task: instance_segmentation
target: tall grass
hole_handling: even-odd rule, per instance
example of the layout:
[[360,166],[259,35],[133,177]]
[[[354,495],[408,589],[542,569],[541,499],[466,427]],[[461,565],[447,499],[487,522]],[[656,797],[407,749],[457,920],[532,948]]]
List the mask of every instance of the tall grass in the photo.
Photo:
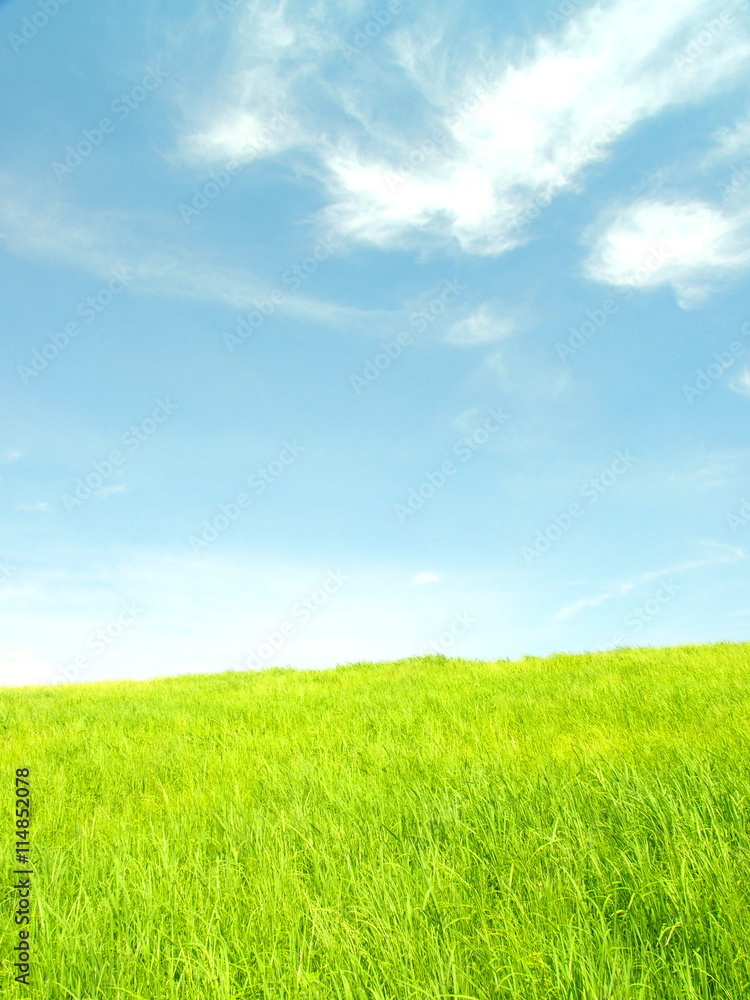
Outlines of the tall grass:
[[[456,998],[479,1000],[748,1000],[750,992],[750,645],[722,645],[480,663],[434,657],[316,672],[282,670],[179,677],[154,681],[0,690],[0,719],[6,784],[6,870],[10,870],[12,775],[16,767],[30,766],[33,789],[33,988],[13,993],[39,1000],[409,1000]],[[10,989],[16,928],[2,921],[2,987]]]

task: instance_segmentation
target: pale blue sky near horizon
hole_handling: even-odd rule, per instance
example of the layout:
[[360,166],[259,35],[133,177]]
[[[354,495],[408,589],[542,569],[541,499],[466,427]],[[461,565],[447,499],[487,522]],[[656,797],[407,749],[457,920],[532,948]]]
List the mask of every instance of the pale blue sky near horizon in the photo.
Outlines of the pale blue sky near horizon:
[[3,296],[0,576],[0,685],[122,679],[273,666],[320,667],[433,652],[488,659],[629,646],[746,640],[750,632],[750,28],[747,3],[680,0],[663,8],[638,0],[592,3],[279,2],[270,0],[111,3],[9,0],[0,4],[3,127],[0,136],[0,268]]

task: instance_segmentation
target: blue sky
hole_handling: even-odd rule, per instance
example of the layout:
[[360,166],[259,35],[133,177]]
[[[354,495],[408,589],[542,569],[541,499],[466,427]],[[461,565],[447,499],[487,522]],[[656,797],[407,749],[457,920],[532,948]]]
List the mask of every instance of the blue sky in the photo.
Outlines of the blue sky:
[[625,1],[602,3],[251,2],[10,2],[1,3],[0,264],[3,288],[0,580],[0,684],[58,683],[286,665],[316,667],[432,652],[494,659],[558,651],[747,639],[750,626],[750,298],[750,29],[747,3]]

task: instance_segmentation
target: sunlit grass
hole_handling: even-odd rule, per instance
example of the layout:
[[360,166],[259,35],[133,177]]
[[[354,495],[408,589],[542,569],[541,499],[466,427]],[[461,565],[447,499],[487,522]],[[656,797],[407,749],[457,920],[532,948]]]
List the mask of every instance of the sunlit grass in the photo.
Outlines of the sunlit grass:
[[[155,681],[0,690],[0,718],[7,789],[5,828],[11,834],[12,775],[17,766],[31,767],[34,852],[33,989],[16,991],[11,966],[17,928],[2,921],[2,974],[6,992],[39,1000],[282,1000],[412,1000],[450,998],[481,1000],[697,1000],[750,998],[750,645],[720,645],[486,663],[428,658],[315,672],[279,671],[179,677]],[[13,860],[7,836],[6,870]]]

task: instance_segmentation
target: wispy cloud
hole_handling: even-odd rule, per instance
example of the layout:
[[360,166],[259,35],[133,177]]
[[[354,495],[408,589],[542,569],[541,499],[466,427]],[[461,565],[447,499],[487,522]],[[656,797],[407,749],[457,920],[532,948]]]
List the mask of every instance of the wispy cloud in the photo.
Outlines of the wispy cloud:
[[[750,57],[750,43],[738,24],[719,34],[699,58],[685,67],[675,58],[717,6],[710,0],[689,0],[657,7],[646,0],[622,0],[581,10],[552,36],[539,36],[525,49],[519,41],[499,55],[487,43],[454,30],[447,15],[434,8],[380,40],[377,65],[361,54],[356,77],[330,68],[341,59],[341,38],[332,33],[324,16],[335,8],[339,18],[352,12],[342,4],[320,3],[307,18],[287,17],[287,3],[250,3],[233,22],[232,51],[202,109],[204,123],[191,126],[187,146],[216,160],[249,155],[243,151],[260,127],[284,110],[301,125],[286,134],[283,144],[314,154],[331,202],[323,218],[350,239],[385,247],[442,240],[456,241],[466,253],[498,254],[524,241],[528,224],[559,192],[576,189],[587,166],[606,157],[613,146],[637,124],[674,105],[701,100],[742,71]],[[387,113],[386,98],[431,111],[423,139]],[[331,87],[311,86],[308,69],[313,64],[330,72]]]
[[596,607],[608,600],[614,595],[610,593],[604,593],[594,597],[580,599],[558,610],[552,618],[556,621],[563,621],[573,617],[581,611],[589,607]]
[[517,331],[517,322],[510,316],[499,315],[492,303],[485,303],[475,310],[472,314],[452,325],[446,332],[445,339],[450,343],[465,347],[477,346],[502,340],[512,335]]
[[722,543],[704,542],[704,546],[714,549],[714,554],[706,558],[686,561],[668,566],[664,568],[645,572],[621,581],[611,583],[606,590],[592,597],[580,599],[561,608],[552,616],[552,621],[564,621],[568,620],[587,608],[596,607],[610,600],[628,593],[654,581],[679,575],[683,573],[716,565],[741,561],[748,557],[744,549],[728,546]]
[[[349,330],[373,329],[391,316],[384,313],[306,297],[303,281],[286,283],[228,263],[224,264],[184,249],[178,240],[171,241],[161,233],[163,220],[141,216],[134,218],[123,212],[104,212],[77,208],[42,190],[29,191],[28,186],[6,175],[0,175],[0,222],[8,228],[8,248],[23,257],[64,262],[104,280],[120,269],[127,273],[129,291],[221,304],[240,310],[257,308],[257,302],[282,297],[277,311],[305,320],[310,320]],[[290,269],[308,261],[303,254],[303,261],[289,261]],[[319,259],[310,257],[317,269]]]

